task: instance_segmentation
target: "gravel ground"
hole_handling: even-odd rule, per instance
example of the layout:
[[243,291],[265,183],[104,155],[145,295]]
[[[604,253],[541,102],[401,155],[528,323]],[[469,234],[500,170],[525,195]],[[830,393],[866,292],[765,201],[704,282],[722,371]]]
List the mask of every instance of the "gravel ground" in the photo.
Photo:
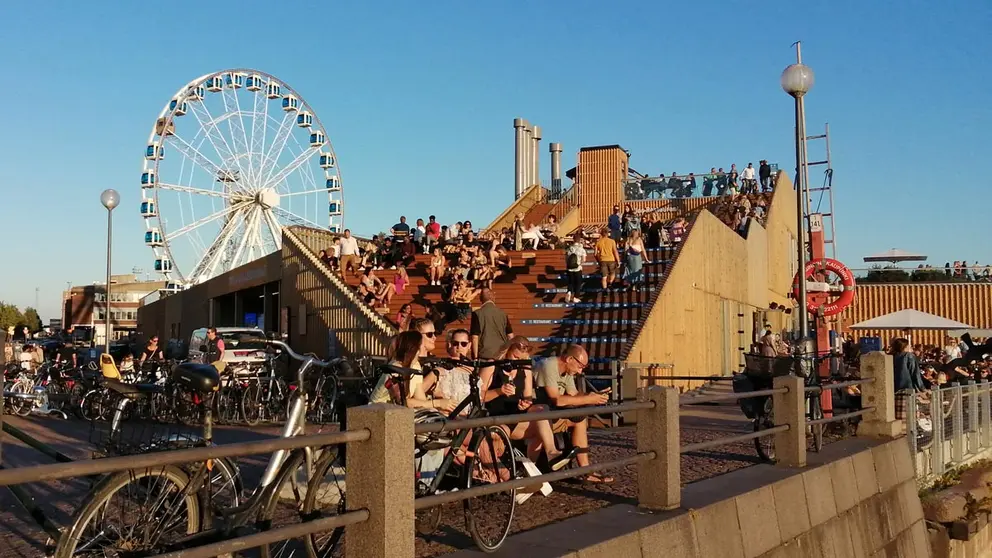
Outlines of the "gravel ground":
[[[589,485],[566,483],[556,483],[552,494],[547,497],[536,495],[517,507],[511,534],[532,529],[619,503],[636,504],[637,492],[637,480],[636,465],[609,472],[616,480],[612,485]],[[752,442],[746,442],[681,456],[682,484],[695,482],[758,463]],[[462,506],[459,502],[444,507],[440,529],[432,537],[419,537],[417,541],[417,558],[428,558],[461,549],[475,547],[465,527]],[[732,414],[716,411],[697,416],[682,416],[681,445],[711,440],[751,431],[750,423],[739,420]],[[609,461],[633,455],[636,447],[635,432],[631,427],[622,429],[592,431],[591,436],[592,456],[593,462]],[[727,414],[724,418],[716,415]]]
[[[596,486],[564,482],[555,484],[553,493],[547,497],[536,495],[517,508],[512,528],[514,533],[531,529],[618,503],[636,503],[637,483],[636,466],[608,472],[616,479],[613,484]],[[46,536],[28,516],[8,491],[0,489],[0,557],[36,558],[43,555]],[[681,443],[686,444],[726,437],[750,431],[750,425],[734,406],[684,407],[682,418]],[[757,463],[755,452],[751,441],[682,456],[682,480],[685,485]],[[88,458],[88,425],[80,422],[38,418],[22,419],[3,417],[74,458]],[[417,541],[417,557],[425,558],[475,546],[465,529],[461,503],[444,507],[441,527],[430,538],[420,537]],[[60,524],[68,518],[88,489],[88,482],[68,481],[30,485],[30,492],[51,516]],[[590,431],[593,462],[608,461],[631,455],[635,452],[635,433],[633,428]],[[36,452],[4,436],[3,453],[4,465],[14,467],[51,462]],[[222,443],[245,441],[277,433],[274,427],[254,429],[225,427],[218,429],[216,437]],[[256,457],[241,460],[248,487],[252,486],[264,462]]]

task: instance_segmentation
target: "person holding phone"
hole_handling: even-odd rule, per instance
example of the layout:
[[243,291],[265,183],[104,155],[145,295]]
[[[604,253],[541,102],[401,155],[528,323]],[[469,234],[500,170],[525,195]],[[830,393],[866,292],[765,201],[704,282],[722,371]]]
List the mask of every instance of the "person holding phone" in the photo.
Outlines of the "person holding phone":
[[[574,377],[582,373],[589,363],[589,357],[586,350],[580,345],[574,344],[569,346],[556,357],[542,360],[536,368],[535,381],[537,388],[537,402],[548,405],[553,409],[576,407],[605,405],[609,400],[609,391],[580,394],[576,386]],[[572,444],[576,451],[576,460],[581,468],[590,465],[588,434],[588,418],[580,419],[560,419],[551,426],[554,432],[570,432]],[[590,484],[609,484],[615,480],[611,477],[599,474],[590,474],[583,477],[583,481]]]
[[[484,391],[484,402],[491,415],[500,416],[547,410],[544,406],[533,404],[535,394],[532,367],[504,367],[490,366],[479,372]],[[542,451],[546,454],[550,469],[557,472],[568,464],[572,455],[564,455],[556,448],[550,421],[544,420],[518,423],[504,426],[512,440],[527,440],[527,457],[536,463]],[[530,344],[526,337],[518,336],[510,340],[497,356],[497,360],[530,360]]]

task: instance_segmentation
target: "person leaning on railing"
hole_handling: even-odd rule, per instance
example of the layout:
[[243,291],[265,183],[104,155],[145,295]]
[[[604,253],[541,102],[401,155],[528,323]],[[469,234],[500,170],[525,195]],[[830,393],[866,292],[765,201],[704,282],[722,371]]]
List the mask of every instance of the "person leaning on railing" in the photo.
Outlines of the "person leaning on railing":
[[890,343],[890,353],[893,357],[895,400],[895,419],[906,419],[907,398],[925,390],[925,387],[919,363],[908,341],[904,338],[893,338]]
[[[555,409],[586,406],[603,405],[609,401],[608,393],[599,392],[580,394],[576,386],[574,376],[581,374],[588,365],[590,359],[585,349],[578,345],[570,345],[556,357],[544,359],[538,363],[535,370],[536,402]],[[570,431],[572,445],[575,449],[576,459],[580,467],[589,466],[588,419],[584,417],[580,419],[558,419],[552,426],[554,433]],[[615,480],[611,477],[594,474],[584,476],[583,481],[592,484],[609,484]]]

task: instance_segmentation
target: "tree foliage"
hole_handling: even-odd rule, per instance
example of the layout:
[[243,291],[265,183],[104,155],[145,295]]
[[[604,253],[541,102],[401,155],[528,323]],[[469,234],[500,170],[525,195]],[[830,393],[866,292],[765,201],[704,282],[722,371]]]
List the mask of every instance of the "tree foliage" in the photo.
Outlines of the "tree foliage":
[[0,328],[6,330],[11,327],[15,327],[25,323],[25,317],[15,305],[5,303],[0,300]]
[[43,325],[37,310],[32,307],[26,307],[23,314],[24,325],[28,325],[29,331],[34,332],[41,330]]

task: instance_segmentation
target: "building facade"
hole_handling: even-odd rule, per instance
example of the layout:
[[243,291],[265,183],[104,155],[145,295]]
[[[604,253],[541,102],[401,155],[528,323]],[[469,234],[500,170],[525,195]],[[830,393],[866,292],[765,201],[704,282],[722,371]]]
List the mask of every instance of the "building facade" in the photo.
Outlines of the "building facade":
[[103,343],[106,337],[106,320],[108,311],[111,319],[112,339],[119,339],[127,337],[137,331],[138,308],[142,298],[165,287],[165,281],[142,281],[136,274],[112,275],[109,301],[105,283],[73,286],[67,291],[64,297],[61,323],[63,327],[73,326],[81,330],[91,330],[91,340],[98,345]]

